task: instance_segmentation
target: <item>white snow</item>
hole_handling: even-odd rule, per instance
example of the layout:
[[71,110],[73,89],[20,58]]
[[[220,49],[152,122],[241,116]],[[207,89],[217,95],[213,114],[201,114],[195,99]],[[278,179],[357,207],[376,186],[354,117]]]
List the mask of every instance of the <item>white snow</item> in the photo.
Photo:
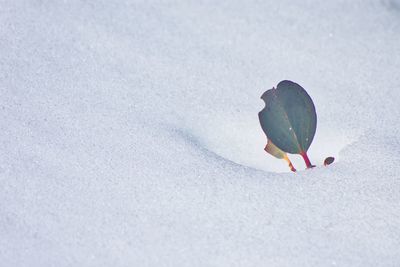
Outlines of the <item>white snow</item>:
[[[208,1],[90,1],[2,0],[0,7],[0,266],[400,266],[400,260],[400,74],[400,4],[399,0],[305,1]],[[266,141],[256,114],[263,108],[262,93],[285,78],[301,84],[313,98],[318,114],[317,134],[309,152],[312,163],[321,165],[326,156],[338,156],[336,164],[291,174],[282,160],[274,159],[263,151]],[[297,169],[304,170],[304,163],[294,154]]]

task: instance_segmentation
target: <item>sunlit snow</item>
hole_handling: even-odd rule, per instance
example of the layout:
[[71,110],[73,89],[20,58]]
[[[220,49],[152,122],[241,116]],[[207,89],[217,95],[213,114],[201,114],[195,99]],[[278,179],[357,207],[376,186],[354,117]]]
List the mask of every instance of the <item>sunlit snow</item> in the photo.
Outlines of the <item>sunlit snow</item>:
[[[4,0],[0,5],[0,266],[306,266],[400,266],[400,4],[399,0],[305,1],[207,1],[88,1]],[[310,160],[319,167],[307,171],[299,155],[290,155],[299,173],[291,173],[283,160],[274,159],[263,150],[266,140],[258,121],[258,112],[263,108],[262,93],[286,79],[293,80],[305,88],[314,101],[318,117],[317,133],[309,152]],[[327,167],[321,166],[327,156],[335,156],[338,161]]]

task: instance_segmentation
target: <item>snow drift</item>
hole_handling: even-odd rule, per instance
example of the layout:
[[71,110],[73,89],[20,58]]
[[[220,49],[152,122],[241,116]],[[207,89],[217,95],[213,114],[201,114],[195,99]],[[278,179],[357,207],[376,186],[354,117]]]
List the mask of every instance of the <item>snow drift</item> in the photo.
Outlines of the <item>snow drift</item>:
[[[399,139],[400,59],[400,5],[398,1],[163,1],[6,1],[0,4],[0,210],[0,261],[2,266],[394,266],[400,265],[400,143]],[[304,86],[313,99],[318,113],[317,134],[309,152],[313,163],[321,163],[326,156],[338,156],[340,161],[326,168],[321,167],[295,174],[286,173],[286,164],[264,153],[265,137],[258,123],[257,113],[264,107],[260,95],[283,79],[293,80]]]

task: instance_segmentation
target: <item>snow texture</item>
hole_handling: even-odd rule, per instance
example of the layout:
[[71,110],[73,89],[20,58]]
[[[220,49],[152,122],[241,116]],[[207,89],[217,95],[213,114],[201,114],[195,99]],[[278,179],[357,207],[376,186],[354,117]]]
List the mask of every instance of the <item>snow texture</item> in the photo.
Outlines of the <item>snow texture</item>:
[[[245,0],[217,1],[206,0],[180,1],[93,1],[1,0],[0,6],[0,266],[316,266],[400,266],[400,74],[400,0],[276,1]],[[321,165],[326,156],[338,156],[338,161],[333,165],[304,171],[304,163],[295,155],[291,156],[300,172],[292,175],[282,160],[274,159],[263,151],[266,140],[258,121],[257,113],[263,108],[262,93],[286,78],[301,84],[313,98],[318,114],[317,135],[309,153],[312,163]]]

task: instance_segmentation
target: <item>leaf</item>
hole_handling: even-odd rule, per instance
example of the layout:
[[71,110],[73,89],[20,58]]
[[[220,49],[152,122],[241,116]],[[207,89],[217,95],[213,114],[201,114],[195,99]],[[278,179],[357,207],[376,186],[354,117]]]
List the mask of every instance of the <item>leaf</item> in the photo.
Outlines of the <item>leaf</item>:
[[284,159],[288,164],[290,168],[293,172],[296,172],[296,170],[285,152],[280,149],[269,140],[268,140],[267,144],[264,149],[266,152],[279,159]]
[[[315,108],[312,100],[305,90],[299,85],[293,82],[285,80],[280,82],[277,87],[266,91],[261,97],[265,102],[266,106],[259,114],[260,125],[270,141],[282,151],[293,154],[300,154],[308,159],[306,153],[312,142],[316,131],[317,119]],[[307,162],[307,167],[311,167],[311,163]]]
[[268,140],[267,144],[264,150],[268,153],[275,157],[279,159],[283,159],[285,157],[286,153],[273,144],[270,140]]

